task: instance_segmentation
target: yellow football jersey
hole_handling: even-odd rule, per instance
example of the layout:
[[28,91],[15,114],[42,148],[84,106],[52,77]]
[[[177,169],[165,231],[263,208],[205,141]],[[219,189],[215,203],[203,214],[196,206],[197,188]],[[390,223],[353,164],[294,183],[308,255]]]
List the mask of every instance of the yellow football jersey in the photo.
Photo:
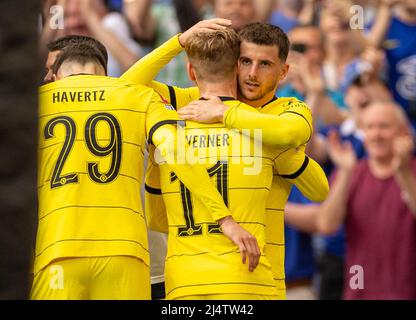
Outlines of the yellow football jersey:
[[[295,147],[301,147],[302,151],[313,133],[312,116],[309,107],[304,103],[295,98],[274,98],[258,110],[239,108],[230,108],[225,115],[225,127],[240,129],[246,128],[248,129],[263,128],[262,141],[279,149],[282,143]],[[278,289],[285,289],[284,262],[284,207],[287,201],[292,184],[296,184],[303,194],[314,201],[322,201],[328,193],[328,183],[324,173],[316,162],[310,161],[301,175],[285,177],[274,176],[267,202],[266,233],[266,243],[265,252],[272,265],[275,280]],[[180,88],[163,84],[153,80],[159,71],[175,56],[183,50],[178,41],[178,37],[174,36],[164,44],[140,60],[122,76],[134,82],[148,84],[158,92],[177,110],[190,102],[200,98],[199,88]],[[149,168],[146,174],[147,191],[146,198],[147,213],[156,212],[163,207],[157,190],[160,186],[158,172],[153,168]],[[167,232],[166,221],[154,219],[155,224],[150,226],[158,230]],[[266,113],[277,117],[266,117]]]
[[[160,183],[158,177],[157,163],[151,158],[146,181],[146,205],[151,206],[158,202],[148,198],[162,194],[167,213],[167,222],[159,208],[148,208],[150,226],[156,230],[168,232],[168,250],[165,268],[166,290],[168,300],[188,295],[203,294],[230,293],[234,292],[270,295],[276,294],[271,267],[266,257],[262,255],[259,265],[253,273],[249,272],[247,266],[242,264],[238,248],[222,234],[219,227],[200,201],[196,199],[169,168],[163,164],[159,166],[160,174]],[[304,163],[308,159],[303,152],[294,149],[286,150],[276,150],[276,148],[265,148],[237,131],[229,129],[220,124],[205,125],[186,121],[186,139],[206,168],[213,181],[233,215],[234,219],[256,237],[260,248],[264,249],[266,241],[264,232],[266,203],[274,174],[281,176],[289,176],[293,174],[300,174],[299,170],[304,170]],[[232,106],[242,104],[234,100],[225,102]],[[163,227],[164,222],[169,225]]]
[[[284,217],[284,209],[290,194],[291,188],[294,181],[277,176],[275,176],[272,183],[271,189],[266,206],[266,225],[265,229],[266,237],[265,253],[271,263],[275,282],[278,289],[285,289],[285,269],[284,265],[285,257]],[[302,123],[305,119],[312,128],[312,123],[308,122],[312,119],[310,110],[304,104],[300,103],[294,98],[276,98],[258,110],[262,113],[280,115],[284,112],[292,110],[300,115],[299,120]],[[318,184],[316,190],[319,191]]]
[[66,257],[104,256],[123,255],[138,257],[149,264],[146,223],[140,198],[140,185],[143,177],[142,162],[147,141],[155,129],[166,123],[176,123],[177,116],[175,111],[166,109],[158,94],[149,88],[132,84],[122,80],[108,77],[81,75],[71,77],[40,87],[39,125],[39,164],[38,175],[39,219],[34,272],[37,272],[55,259]]
[[[303,194],[314,201],[324,201],[329,189],[327,179],[321,167],[311,159],[302,174],[288,176],[274,175],[266,207],[266,238],[265,253],[271,264],[277,289],[285,289],[284,254],[285,247],[284,236],[284,208],[293,184],[297,185]],[[238,116],[233,119],[233,126],[237,124],[243,129],[246,119],[252,123],[261,123],[257,127],[263,129],[263,125],[272,129],[262,131],[262,139],[267,134],[272,135],[269,140],[278,133],[273,132],[273,122],[267,121],[263,118],[256,118],[260,114],[270,114],[280,116],[288,112],[299,117],[299,130],[304,129],[305,133],[302,137],[308,137],[303,143],[299,150],[304,152],[306,143],[312,133],[312,118],[310,110],[306,105],[295,98],[276,98],[258,110],[234,107]],[[200,92],[194,88],[185,89],[167,86],[157,83],[157,89],[165,88],[163,93],[169,92],[167,101],[181,101],[182,105],[175,104],[175,107],[179,108],[188,103]],[[163,201],[158,200],[157,192],[146,192],[146,213],[151,214],[164,206]],[[146,183],[149,190],[153,187],[153,191],[159,188],[157,168],[148,168]],[[162,232],[167,232],[163,215],[156,219],[152,219],[151,227]],[[289,150],[286,148],[271,147],[278,152]],[[288,158],[288,162],[293,161]]]

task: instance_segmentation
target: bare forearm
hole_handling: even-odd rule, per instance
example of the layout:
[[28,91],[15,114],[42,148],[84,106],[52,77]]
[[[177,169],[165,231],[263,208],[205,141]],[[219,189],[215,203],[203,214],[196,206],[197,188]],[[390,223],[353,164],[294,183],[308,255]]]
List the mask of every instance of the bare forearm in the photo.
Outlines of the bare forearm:
[[371,44],[369,40],[364,34],[361,29],[352,29],[351,36],[352,34],[353,44],[354,48],[357,55],[362,53],[365,49],[367,47]]
[[346,215],[347,199],[348,195],[349,185],[351,178],[352,172],[348,170],[339,170],[335,182],[331,186],[331,190],[328,197],[320,206],[318,215],[317,220],[317,227],[320,233],[327,234],[331,234],[337,231],[340,226],[341,226]]
[[381,46],[387,32],[387,30],[390,24],[391,16],[391,8],[385,4],[381,4],[378,10],[377,16],[374,24],[369,33],[367,37],[369,44],[375,47],[379,47]]
[[123,11],[131,25],[134,33],[139,40],[148,41],[152,40],[154,36],[155,30],[155,22],[153,17],[151,14],[150,8],[153,2],[152,0],[143,0],[139,1],[124,1],[123,6],[124,4]]
[[301,204],[297,204],[288,202],[285,207],[285,212],[284,216],[285,218],[285,222],[296,228],[301,231],[309,233],[313,233],[317,231],[317,226],[316,224],[319,207],[319,205],[313,204],[307,204],[309,205]]
[[314,133],[311,139],[307,144],[305,151],[305,153],[315,160],[321,165],[325,164],[327,162],[328,158],[328,152],[325,139],[321,136]]
[[139,57],[134,53],[118,39],[112,31],[107,29],[103,27],[99,18],[97,17],[90,17],[88,25],[92,33],[93,37],[102,42],[115,59],[119,62],[120,66],[123,70],[127,70],[131,66],[137,61]]
[[197,9],[192,0],[173,0],[173,6],[174,6],[180,27],[181,32],[183,32],[190,28],[201,20],[201,18]]
[[414,173],[410,168],[406,168],[406,169],[399,171],[395,176],[397,182],[402,192],[404,200],[409,207],[416,218],[416,177]]
[[309,25],[313,23],[314,16],[315,10],[315,5],[314,1],[306,1],[305,0],[304,5],[300,13],[299,14],[298,21],[299,19],[300,24],[305,25]]
[[47,47],[48,43],[55,39],[58,33],[58,30],[56,29],[51,28],[50,23],[50,19],[47,19],[43,27],[39,40],[38,46],[38,50],[39,56],[42,62],[46,61],[46,56],[47,58],[48,51]]
[[320,119],[327,125],[339,125],[348,117],[348,113],[338,108],[330,98],[324,93],[308,93],[306,99],[306,103],[311,107],[312,113],[314,119]]
[[266,22],[269,20],[274,4],[275,1],[273,0],[257,0],[255,1],[257,16],[257,20],[261,21]]

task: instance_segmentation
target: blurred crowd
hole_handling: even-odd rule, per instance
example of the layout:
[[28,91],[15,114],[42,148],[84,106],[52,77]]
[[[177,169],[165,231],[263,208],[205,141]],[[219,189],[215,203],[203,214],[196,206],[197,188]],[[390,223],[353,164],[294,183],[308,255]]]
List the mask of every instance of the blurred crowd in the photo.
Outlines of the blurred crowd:
[[[324,167],[331,182],[331,194],[323,204],[311,203],[294,188],[285,211],[286,277],[288,299],[416,299],[416,165],[413,139],[416,126],[416,1],[410,0],[139,0],[44,0],[41,21],[39,51],[45,65],[48,51],[47,44],[63,35],[76,34],[93,36],[104,44],[109,52],[108,72],[110,76],[119,76],[144,55],[178,33],[184,31],[202,19],[218,17],[232,20],[232,27],[237,30],[248,23],[256,21],[268,22],[281,28],[287,33],[291,42],[291,48],[287,62],[290,66],[289,72],[276,93],[277,97],[294,96],[306,102],[312,110],[314,122],[314,133],[307,147],[307,153]],[[187,78],[184,53],[176,58],[163,69],[156,79],[167,84],[185,87],[192,85]],[[63,8],[64,20],[60,22],[56,4]]]

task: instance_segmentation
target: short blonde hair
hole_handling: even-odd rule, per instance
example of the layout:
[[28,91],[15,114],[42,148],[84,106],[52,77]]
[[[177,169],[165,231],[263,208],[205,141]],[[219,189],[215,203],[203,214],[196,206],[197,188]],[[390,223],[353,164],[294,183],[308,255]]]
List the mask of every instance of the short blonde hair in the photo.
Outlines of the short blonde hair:
[[232,28],[226,28],[228,29],[205,32],[199,32],[192,35],[188,40],[185,49],[190,62],[195,70],[197,77],[206,81],[215,81],[229,77],[231,77],[236,71],[237,62],[240,54],[240,39],[237,33]]

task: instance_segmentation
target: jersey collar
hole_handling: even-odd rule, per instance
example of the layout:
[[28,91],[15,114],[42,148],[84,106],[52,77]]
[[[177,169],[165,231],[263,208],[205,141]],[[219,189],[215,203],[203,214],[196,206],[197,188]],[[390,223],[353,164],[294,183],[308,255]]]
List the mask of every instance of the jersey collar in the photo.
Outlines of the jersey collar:
[[[237,99],[233,97],[222,96],[218,96],[219,99],[224,102],[225,101],[234,101]],[[202,97],[198,100],[207,100],[203,97]]]
[[75,73],[77,74],[72,74],[67,77],[70,77],[84,75],[93,76],[96,74],[84,73]]
[[276,96],[272,96],[274,97],[269,101],[260,107],[260,109],[277,100],[278,98]]
[[220,100],[224,102],[225,101],[233,101],[237,99],[233,97],[231,97],[223,96],[219,96]]

